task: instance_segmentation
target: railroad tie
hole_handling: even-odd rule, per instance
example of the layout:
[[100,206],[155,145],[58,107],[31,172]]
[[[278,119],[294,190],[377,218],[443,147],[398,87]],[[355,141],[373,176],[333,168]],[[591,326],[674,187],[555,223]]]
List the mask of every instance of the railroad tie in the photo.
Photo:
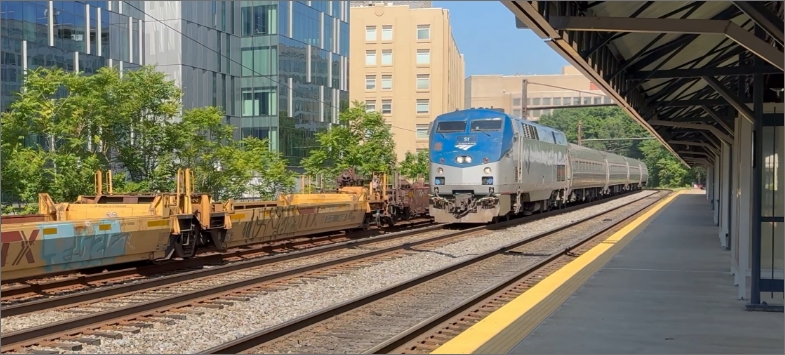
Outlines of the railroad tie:
[[85,335],[92,335],[106,338],[115,339],[121,339],[123,338],[123,334],[118,332],[111,331],[107,331],[97,330],[95,331],[89,331],[82,333]]

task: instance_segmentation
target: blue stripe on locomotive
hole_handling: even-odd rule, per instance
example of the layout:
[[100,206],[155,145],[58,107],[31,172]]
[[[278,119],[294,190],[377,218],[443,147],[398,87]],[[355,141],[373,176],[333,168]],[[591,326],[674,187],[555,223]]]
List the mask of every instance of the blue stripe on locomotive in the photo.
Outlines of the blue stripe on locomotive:
[[[461,168],[485,164],[482,158],[487,158],[489,163],[499,161],[512,147],[514,130],[511,117],[504,113],[488,109],[468,109],[443,114],[436,117],[431,127],[429,147],[430,161],[434,163]],[[470,131],[471,121],[485,119],[502,119],[502,127],[501,131],[475,132]],[[439,122],[454,122],[457,121],[468,122],[464,132],[436,133]],[[471,156],[473,162],[460,164],[455,161],[458,156]],[[443,163],[440,159],[444,159]]]

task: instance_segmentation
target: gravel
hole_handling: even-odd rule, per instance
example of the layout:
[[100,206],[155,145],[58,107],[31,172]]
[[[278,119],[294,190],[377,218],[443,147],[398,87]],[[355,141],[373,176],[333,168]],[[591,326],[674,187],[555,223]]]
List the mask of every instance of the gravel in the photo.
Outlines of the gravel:
[[[351,270],[332,278],[315,280],[304,280],[304,284],[252,298],[247,302],[237,302],[233,305],[220,310],[216,309],[200,308],[205,314],[201,316],[189,316],[189,320],[179,320],[173,325],[154,324],[152,328],[144,328],[137,334],[126,333],[124,339],[103,339],[102,345],[87,345],[80,351],[74,353],[195,353],[265,328],[270,327],[317,310],[408,280],[513,242],[523,240],[535,235],[637,200],[657,192],[643,191],[608,202],[565,214],[546,218],[514,227],[485,234],[482,238],[471,238],[430,250],[425,247],[413,248],[418,253],[355,270]],[[3,332],[6,327],[6,319],[3,319]],[[313,258],[308,258],[308,263],[314,263]],[[290,268],[291,264],[281,267]]]

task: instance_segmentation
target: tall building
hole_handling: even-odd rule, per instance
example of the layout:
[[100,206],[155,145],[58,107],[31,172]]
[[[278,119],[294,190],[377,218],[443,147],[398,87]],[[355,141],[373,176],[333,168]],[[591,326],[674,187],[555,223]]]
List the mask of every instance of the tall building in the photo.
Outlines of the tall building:
[[1,1],[0,6],[0,39],[2,43],[0,59],[2,66],[0,78],[2,84],[0,110],[5,111],[14,100],[22,85],[24,70],[40,67],[59,67],[64,69],[92,73],[102,66],[117,66],[123,70],[132,70],[144,64],[144,14],[131,6],[143,9],[142,1],[86,1],[82,2],[66,1]]
[[465,108],[478,107],[499,108],[515,116],[521,116],[523,106],[522,95],[524,78],[528,80],[526,106],[528,110],[528,120],[537,121],[542,116],[552,113],[553,108],[540,109],[536,107],[605,104],[610,104],[614,102],[572,66],[564,66],[561,74],[545,75],[475,75],[465,78]]
[[349,4],[345,1],[93,1],[71,1],[3,1],[0,23],[2,27],[2,98],[0,108],[5,110],[21,87],[24,69],[40,66],[59,66],[68,70],[79,70],[90,73],[103,66],[117,66],[129,71],[141,65],[153,65],[170,76],[183,91],[183,109],[215,105],[224,107],[227,122],[237,127],[235,138],[251,136],[270,139],[272,149],[280,150],[294,167],[313,149],[315,133],[337,122],[339,107],[348,105]]
[[271,148],[282,152],[292,166],[296,167],[315,145],[315,133],[337,122],[339,107],[348,105],[349,5],[344,1],[204,1],[175,2],[154,1],[145,3],[146,12],[160,21],[148,19],[148,33],[150,40],[147,62],[170,74],[185,89],[184,108],[212,105],[225,107],[228,122],[239,128],[235,132],[235,139],[251,136],[269,140]]
[[452,35],[448,10],[437,8],[411,8],[407,5],[377,3],[366,7],[353,7],[351,11],[351,37],[353,41],[351,55],[354,59],[351,63],[350,100],[365,102],[367,110],[380,111],[394,134],[398,159],[403,159],[406,153],[428,148],[428,126],[437,115],[458,109],[464,104],[464,60]]

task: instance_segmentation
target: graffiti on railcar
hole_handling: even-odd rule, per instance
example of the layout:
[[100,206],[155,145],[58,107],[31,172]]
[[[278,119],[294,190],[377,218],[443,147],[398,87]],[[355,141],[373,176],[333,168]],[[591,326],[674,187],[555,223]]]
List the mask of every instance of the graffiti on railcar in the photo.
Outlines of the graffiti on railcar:
[[8,256],[11,244],[14,243],[18,243],[22,246],[14,256],[10,266],[15,266],[20,264],[24,260],[27,264],[31,264],[35,263],[35,259],[32,248],[39,234],[39,229],[34,229],[28,232],[22,231],[8,231],[0,233],[0,238],[2,242],[2,247],[0,257],[0,266],[5,267],[8,260]]
[[348,213],[332,215],[325,216],[324,223],[327,224],[342,222],[350,221],[354,221],[355,217],[353,212],[348,212]]
[[69,270],[99,266],[113,263],[115,257],[126,255],[126,250],[130,237],[129,233],[122,232],[119,221],[101,221],[93,224],[88,222],[83,225],[75,225],[71,223],[65,223],[54,226],[55,232],[51,234],[44,233],[41,251],[42,257],[46,264],[48,271]]
[[297,206],[280,206],[266,209],[254,209],[252,213],[251,220],[244,224],[242,235],[244,239],[253,239],[262,238],[271,240],[292,235],[296,232],[298,218],[296,217]]

